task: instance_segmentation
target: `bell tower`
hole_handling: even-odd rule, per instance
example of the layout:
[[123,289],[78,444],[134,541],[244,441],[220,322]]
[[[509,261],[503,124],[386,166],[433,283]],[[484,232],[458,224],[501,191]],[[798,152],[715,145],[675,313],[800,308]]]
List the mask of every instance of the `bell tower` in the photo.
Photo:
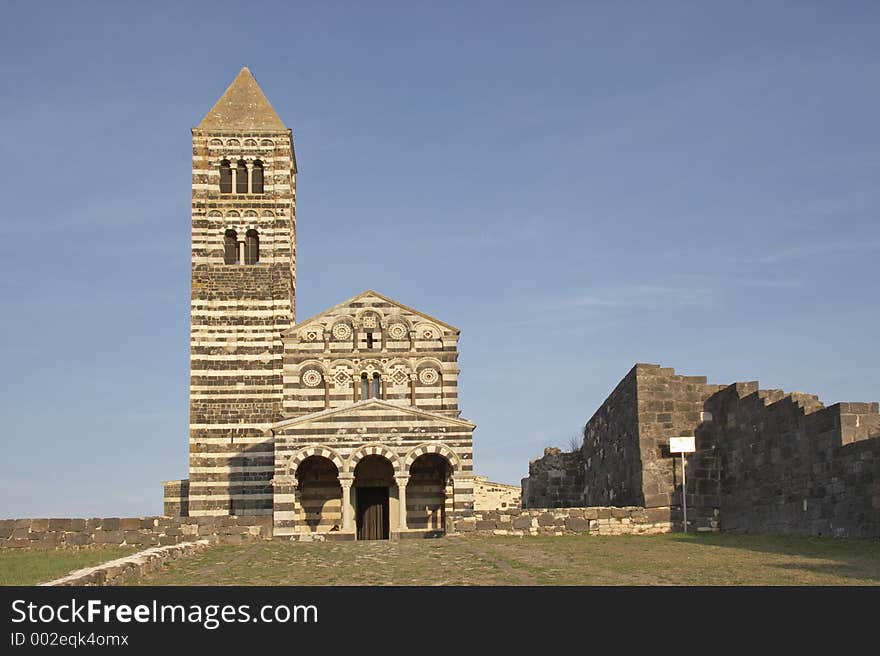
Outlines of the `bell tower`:
[[296,166],[291,129],[285,127],[248,69],[244,68],[197,127],[193,129],[191,293],[190,480],[180,482],[181,515],[272,515],[272,491],[270,485],[274,464],[274,446],[269,427],[282,418],[282,333],[294,323],[295,289],[295,182]]

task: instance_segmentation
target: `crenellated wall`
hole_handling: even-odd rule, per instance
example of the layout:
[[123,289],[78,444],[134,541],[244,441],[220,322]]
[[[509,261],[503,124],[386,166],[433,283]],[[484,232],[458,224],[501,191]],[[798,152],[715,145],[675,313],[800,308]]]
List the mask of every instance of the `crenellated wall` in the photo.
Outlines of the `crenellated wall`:
[[701,449],[694,457],[691,466],[702,475],[688,481],[688,492],[695,505],[702,504],[701,487],[718,490],[722,529],[740,531],[760,531],[867,537],[880,536],[880,417],[877,403],[839,403],[825,408],[815,396],[798,393],[786,394],[780,390],[757,390],[757,383],[732,385],[707,400],[705,409],[712,413],[713,421],[704,424],[699,432]]
[[687,500],[689,529],[753,531],[849,536],[880,536],[880,416],[877,403],[840,403],[826,408],[815,395],[760,389],[757,382],[712,385],[703,377],[677,375],[673,369],[639,363],[629,372],[585,426],[583,448],[570,454],[548,449],[543,458],[530,463],[530,476],[523,481],[525,507],[616,505],[643,506],[653,522],[668,521],[682,527],[681,459],[669,453],[669,437],[694,435],[697,451],[687,457]]

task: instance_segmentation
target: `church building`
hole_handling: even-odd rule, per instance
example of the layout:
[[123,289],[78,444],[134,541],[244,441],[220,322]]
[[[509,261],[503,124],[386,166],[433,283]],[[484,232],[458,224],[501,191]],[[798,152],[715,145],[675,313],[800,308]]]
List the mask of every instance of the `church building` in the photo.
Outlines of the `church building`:
[[189,479],[165,482],[165,515],[272,515],[274,536],[379,539],[439,534],[454,529],[457,519],[473,515],[472,423],[460,416],[457,388],[459,328],[369,289],[304,321],[295,321],[296,269],[295,191],[297,168],[292,133],[280,119],[246,67],[193,131]]

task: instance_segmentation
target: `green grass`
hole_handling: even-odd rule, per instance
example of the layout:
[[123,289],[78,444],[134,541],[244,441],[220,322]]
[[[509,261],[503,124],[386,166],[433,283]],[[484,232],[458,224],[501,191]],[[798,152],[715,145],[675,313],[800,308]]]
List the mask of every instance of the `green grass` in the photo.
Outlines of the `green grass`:
[[238,546],[219,546],[171,563],[140,582],[155,585],[880,585],[880,540],[835,539],[798,536],[719,534],[684,535],[675,534],[657,536],[461,537],[393,542],[337,542],[321,543],[261,542]]
[[0,549],[0,585],[33,585],[59,578],[74,570],[92,566],[136,552],[135,548],[114,547],[105,548],[38,550],[14,549]]

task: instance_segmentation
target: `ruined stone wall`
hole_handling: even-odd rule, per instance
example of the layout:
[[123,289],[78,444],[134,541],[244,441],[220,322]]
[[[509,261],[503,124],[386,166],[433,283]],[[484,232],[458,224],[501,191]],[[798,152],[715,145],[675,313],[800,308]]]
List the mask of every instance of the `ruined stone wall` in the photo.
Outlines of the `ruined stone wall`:
[[576,506],[583,506],[584,491],[583,468],[581,452],[564,452],[557,448],[549,447],[544,450],[543,457],[529,462],[529,476],[522,481],[522,507],[527,508],[552,508]]
[[[638,447],[642,470],[641,479],[644,505],[656,519],[665,513],[669,520],[681,524],[681,485],[682,477],[680,456],[669,454],[669,438],[679,436],[695,436],[698,450],[704,451],[703,467],[711,468],[713,456],[701,442],[699,429],[707,416],[703,413],[705,400],[725,386],[708,384],[705,376],[684,376],[675,373],[674,369],[648,364],[638,364],[634,369],[636,376],[638,416]],[[719,502],[717,487],[710,481],[717,480],[717,473],[706,473],[703,478],[711,482],[698,484],[697,466],[691,465],[694,474],[689,481],[688,520],[690,529],[705,530],[717,530]]]
[[111,586],[137,583],[144,575],[162,568],[170,561],[189,556],[209,546],[211,542],[205,539],[166,546],[150,547],[134,554],[86,568],[74,571],[60,578],[41,584],[41,586],[55,587],[68,586]]
[[583,486],[583,495],[581,499],[573,498],[571,505],[588,505],[592,506],[629,505],[640,506],[644,504],[644,496],[642,486],[642,466],[639,447],[637,392],[638,365],[623,378],[605,401],[585,425],[583,445],[580,451]]
[[563,535],[570,534],[615,535],[668,533],[673,525],[667,521],[653,521],[646,509],[639,507],[588,507],[583,508],[531,509],[489,510],[475,511],[474,519],[459,524],[458,530],[464,534],[501,535],[521,536],[530,535]]
[[[709,454],[718,463],[721,529],[736,531],[752,531],[862,537],[880,537],[880,417],[877,403],[839,403],[825,408],[815,396],[798,393],[788,394],[780,390],[759,390],[756,383],[732,385],[710,398],[705,405],[714,418],[700,430],[700,451],[694,458],[693,467],[703,472],[713,470],[704,461]],[[704,497],[688,480],[689,500],[699,505]],[[695,475],[695,485],[703,482]]]
[[673,369],[639,363],[631,370],[587,424],[582,451],[564,455],[564,470],[574,472],[577,459],[583,471],[583,490],[573,489],[567,477],[549,473],[562,468],[557,450],[530,464],[530,477],[523,480],[527,507],[625,504],[643,506],[651,523],[673,523],[679,530],[682,525],[682,473],[680,457],[669,453],[669,437],[694,435],[697,452],[687,456],[687,501],[689,530],[731,530],[849,536],[880,536],[880,416],[877,403],[842,403],[826,408],[815,395],[760,389],[757,382],[709,385],[704,377],[676,375]]
[[65,547],[112,546],[130,546],[142,547],[170,545],[202,539],[225,543],[238,543],[251,540],[267,539],[272,537],[272,516],[229,516],[179,517],[154,516],[150,517],[122,518],[30,518],[0,520],[0,548],[16,548],[49,549]]

